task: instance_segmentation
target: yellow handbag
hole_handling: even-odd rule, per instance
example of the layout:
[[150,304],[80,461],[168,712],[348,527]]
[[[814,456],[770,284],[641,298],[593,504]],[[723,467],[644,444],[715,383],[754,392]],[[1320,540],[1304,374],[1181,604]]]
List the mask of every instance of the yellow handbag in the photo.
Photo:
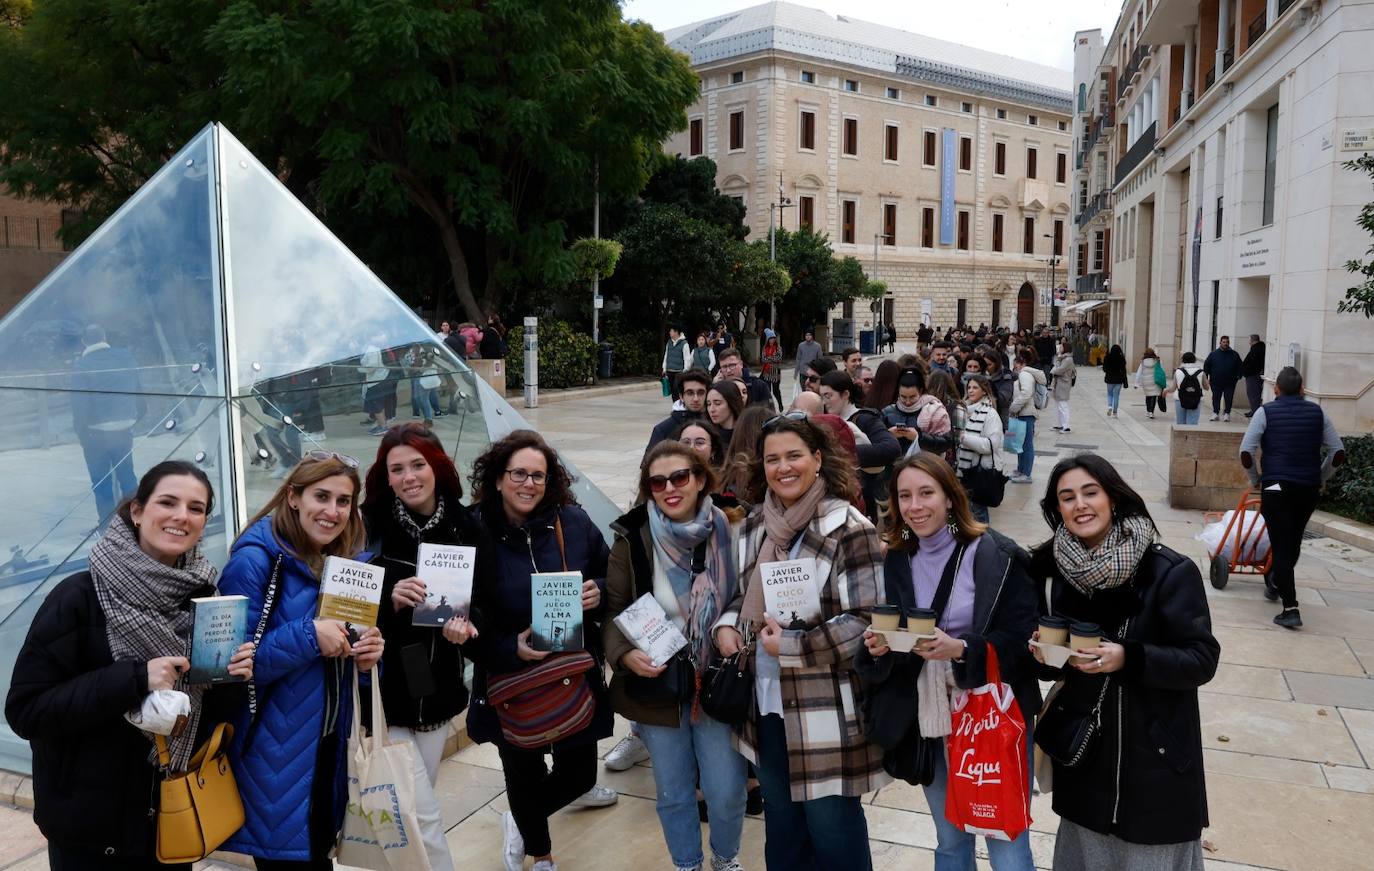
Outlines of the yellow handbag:
[[[237,785],[226,754],[234,730],[229,723],[220,723],[191,759],[185,773],[168,773],[160,785],[160,804],[157,826],[156,858],[164,864],[196,862],[208,856],[244,824],[244,811]],[[169,755],[165,738],[159,735],[155,737],[159,760],[165,771],[169,763]]]

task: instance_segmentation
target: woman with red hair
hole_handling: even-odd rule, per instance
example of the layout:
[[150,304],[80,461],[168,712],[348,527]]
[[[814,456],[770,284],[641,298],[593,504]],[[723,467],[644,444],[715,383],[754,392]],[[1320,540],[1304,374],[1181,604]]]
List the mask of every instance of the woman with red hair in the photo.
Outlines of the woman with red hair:
[[[463,492],[457,471],[438,438],[421,423],[409,423],[390,428],[382,438],[375,461],[367,476],[362,510],[374,563],[384,567],[384,589],[378,624],[389,643],[383,657],[382,698],[391,740],[412,742],[417,760],[416,803],[422,838],[432,869],[453,869],[434,789],[450,720],[466,708],[468,695],[463,679],[464,664],[461,647],[478,634],[466,605],[437,599],[427,601],[423,571],[417,567],[417,553],[420,543],[475,546],[474,588],[495,581],[489,537],[461,500]],[[421,609],[421,620],[415,620],[416,607]]]

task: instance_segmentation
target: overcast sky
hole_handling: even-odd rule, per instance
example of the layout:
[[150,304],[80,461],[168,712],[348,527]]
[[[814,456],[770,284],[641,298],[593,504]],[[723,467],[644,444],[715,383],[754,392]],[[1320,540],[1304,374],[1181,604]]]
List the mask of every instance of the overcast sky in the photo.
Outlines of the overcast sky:
[[[1107,39],[1122,5],[1120,0],[1051,0],[1047,2],[1026,2],[1022,0],[954,0],[950,2],[899,0],[795,0],[800,5],[823,9],[832,15],[841,14],[1072,71],[1072,38],[1075,31],[1100,27]],[[625,17],[644,20],[661,30],[758,5],[748,0],[626,0],[623,5]]]

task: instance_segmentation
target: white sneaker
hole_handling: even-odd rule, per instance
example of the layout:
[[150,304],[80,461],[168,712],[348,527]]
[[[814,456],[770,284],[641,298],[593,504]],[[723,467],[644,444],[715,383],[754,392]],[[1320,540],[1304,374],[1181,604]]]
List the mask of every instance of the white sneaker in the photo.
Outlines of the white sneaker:
[[503,868],[507,871],[523,871],[525,852],[523,838],[514,819],[513,814],[506,812],[502,816],[503,839]]
[[1230,422],[1231,418],[1231,413],[1225,413],[1222,418],[1223,422]]
[[628,735],[619,742],[607,755],[604,761],[604,765],[608,770],[617,771],[627,770],[640,762],[647,761],[650,757],[649,751],[641,739],[634,735]]
[[737,858],[723,859],[719,857],[713,856],[711,862],[712,871],[745,871],[744,866],[739,862]]
[[1147,415],[1146,415],[1148,419],[1154,419],[1156,415],[1152,412],[1147,412]]
[[598,784],[571,802],[571,806],[593,808],[610,806],[617,803],[619,796],[615,790]]
[[1209,421],[1216,421],[1219,419],[1219,415],[1214,413],[1209,417]]
[[558,871],[558,867],[556,863],[551,860],[541,860],[534,863],[532,867],[531,871]]

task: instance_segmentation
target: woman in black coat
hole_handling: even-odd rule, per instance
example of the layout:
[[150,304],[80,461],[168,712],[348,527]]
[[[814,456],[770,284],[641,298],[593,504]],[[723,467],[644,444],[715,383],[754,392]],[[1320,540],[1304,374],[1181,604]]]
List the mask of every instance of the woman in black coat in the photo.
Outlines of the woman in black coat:
[[[1219,658],[1200,572],[1193,561],[1154,541],[1156,531],[1145,504],[1108,462],[1093,453],[1060,461],[1051,474],[1041,509],[1055,536],[1033,554],[1032,573],[1041,591],[1045,577],[1051,581],[1048,601],[1040,603],[1043,613],[1100,626],[1101,644],[1084,650],[1061,671],[1042,666],[1042,677],[1060,679],[1036,731],[1036,742],[1053,761],[1053,806],[1060,819],[1054,863],[1055,869],[1203,869],[1200,832],[1208,823],[1197,689],[1213,678]],[[1100,712],[1100,729],[1087,741],[1078,740],[1078,725]],[[1078,626],[1079,634],[1094,634],[1090,627]]]
[[[191,713],[182,735],[168,738],[172,770],[184,770],[191,755],[235,706],[242,684],[213,689],[185,685],[180,678],[190,667],[185,655],[191,633],[190,598],[215,595],[216,570],[200,552],[199,544],[213,505],[213,490],[203,470],[189,462],[164,461],[144,474],[134,496],[121,505],[89,555],[90,570],[67,577],[43,600],[17,658],[4,714],[18,735],[29,740],[33,751],[34,819],[48,841],[48,859],[52,869],[146,869],[160,866],[154,857],[160,777],[152,737],[127,722],[124,713],[138,710],[150,692],[181,689],[191,698]],[[244,680],[252,676],[253,645],[240,644],[229,661],[228,673]]]
[[1104,359],[1103,364],[1104,382],[1107,386],[1107,415],[1113,417],[1118,416],[1118,411],[1120,395],[1127,381],[1127,361],[1120,345],[1113,345]]
[[[479,634],[470,645],[475,665],[472,702],[468,714],[468,736],[478,743],[496,743],[505,775],[510,811],[503,820],[505,868],[519,871],[526,855],[534,856],[536,869],[554,868],[547,818],[572,802],[604,805],[616,801],[615,792],[596,787],[597,741],[612,734],[613,714],[602,678],[601,621],[609,548],[603,536],[572,496],[572,480],[553,449],[534,431],[517,430],[494,444],[474,461],[471,481],[481,519],[493,540],[496,565],[493,582],[473,589]],[[532,648],[531,573],[568,571],[582,572],[583,644],[598,664],[586,673],[596,708],[589,726],[542,749],[517,748],[505,740],[499,719],[487,698],[488,680],[530,668],[550,655]],[[552,771],[544,764],[545,753],[552,753]],[[583,798],[595,786],[597,792]]]

